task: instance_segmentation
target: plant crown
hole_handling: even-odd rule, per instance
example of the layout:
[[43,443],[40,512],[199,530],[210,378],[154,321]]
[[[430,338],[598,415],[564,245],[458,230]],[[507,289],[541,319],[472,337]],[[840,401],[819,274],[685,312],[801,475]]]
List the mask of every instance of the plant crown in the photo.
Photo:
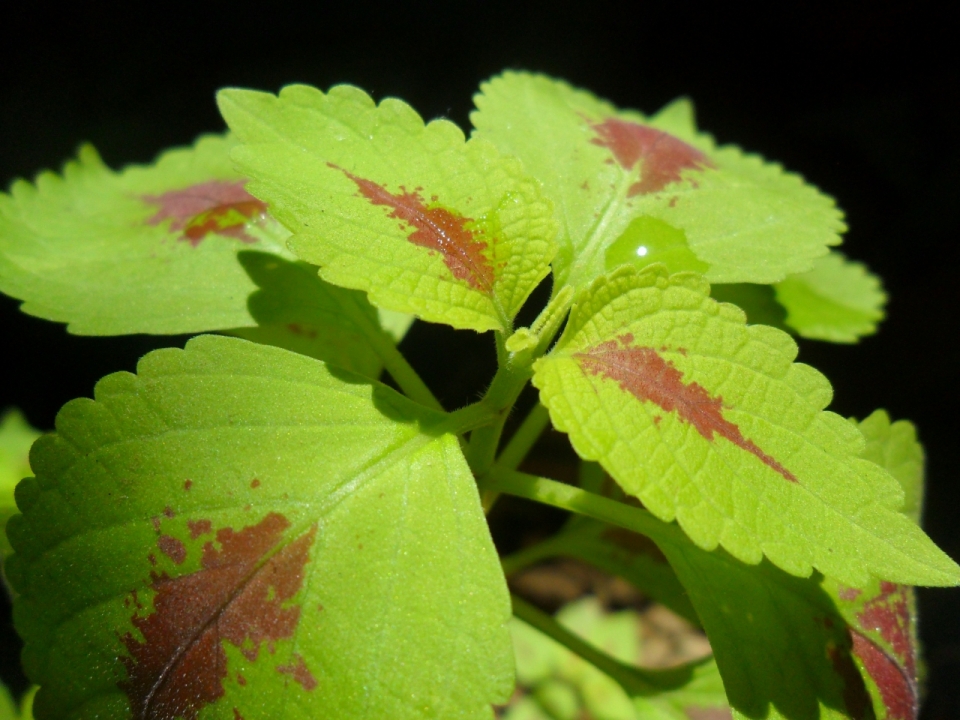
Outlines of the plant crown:
[[[598,718],[914,718],[918,704],[914,585],[958,585],[960,570],[919,528],[923,455],[909,422],[892,422],[882,410],[857,423],[825,410],[833,395],[826,377],[796,360],[797,345],[790,335],[847,343],[876,330],[886,300],[878,279],[831,248],[840,243],[844,219],[832,200],[798,176],[696,130],[691,102],[682,98],[651,116],[622,110],[550,77],[509,71],[481,86],[469,140],[453,122],[425,122],[395,98],[376,103],[363,90],[290,86],[278,94],[224,89],[218,101],[230,133],[165,153],[153,165],[114,172],[84,146],[61,174],[44,173],[0,196],[0,288],[32,315],[68,324],[71,333],[101,335],[205,333],[183,347],[148,353],[133,374],[115,373],[97,383],[93,399],[76,399],[59,411],[55,430],[24,451],[35,435],[15,414],[0,429],[5,572],[14,593],[26,675],[40,686],[33,708],[37,718],[489,719],[519,681],[532,692],[509,718],[558,717],[548,698],[574,692]],[[517,597],[511,599],[504,576],[549,557],[576,557],[627,580],[707,633],[714,655],[670,670],[640,669],[629,615],[604,617],[592,600],[568,607],[557,620]],[[480,401],[445,409],[397,348],[414,319],[494,335],[499,368]],[[569,511],[571,520],[555,536],[501,560],[484,518],[500,493]],[[567,435],[582,462],[579,485],[566,484],[517,469],[549,424]],[[531,382],[540,401],[506,441],[501,436],[521,390]],[[527,327],[514,327],[518,312],[541,283],[553,283],[542,313]]]

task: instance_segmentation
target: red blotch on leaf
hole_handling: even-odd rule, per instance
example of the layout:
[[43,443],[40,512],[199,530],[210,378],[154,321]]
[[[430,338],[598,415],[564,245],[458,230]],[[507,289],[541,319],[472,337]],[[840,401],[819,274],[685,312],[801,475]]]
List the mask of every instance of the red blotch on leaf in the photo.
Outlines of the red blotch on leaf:
[[122,658],[128,677],[117,685],[127,694],[134,720],[173,718],[196,720],[201,709],[224,695],[223,680],[228,676],[227,656],[221,643],[228,641],[255,661],[263,644],[272,654],[275,642],[292,636],[300,620],[300,606],[287,604],[302,587],[303,573],[316,532],[315,526],[292,542],[282,547],[283,532],[291,525],[283,515],[271,513],[258,523],[238,531],[224,527],[215,534],[219,550],[212,541],[204,544],[200,570],[173,579],[165,573],[152,576],[153,612],[145,617],[135,613],[131,619],[143,640],[128,632],[120,638],[130,655]]
[[292,653],[291,662],[287,665],[277,666],[277,672],[288,675],[291,677],[307,691],[312,691],[317,687],[318,683],[307,666],[303,657],[297,653]]
[[196,539],[206,534],[210,534],[212,531],[212,522],[208,519],[202,519],[198,520],[188,520],[187,525],[191,539]]
[[857,614],[857,619],[864,632],[876,632],[891,648],[893,655],[860,633],[851,629],[855,653],[878,688],[891,720],[912,720],[917,717],[919,702],[916,668],[916,652],[911,633],[912,617],[908,595],[909,587],[884,581],[880,584],[880,593],[865,603],[862,612]]
[[851,629],[851,636],[853,643],[853,652],[862,663],[864,668],[878,688],[887,713],[886,717],[890,720],[916,720],[919,712],[919,697],[917,684],[914,677],[908,675],[903,666],[876,644],[858,632]]
[[723,403],[722,397],[712,397],[705,388],[695,382],[685,383],[680,371],[652,347],[631,347],[634,337],[626,333],[615,340],[602,343],[587,352],[575,354],[577,361],[586,372],[616,381],[620,387],[642,401],[651,402],[668,412],[676,413],[680,420],[693,426],[703,438],[713,441],[716,434],[753,455],[788,481],[797,482],[797,478],[772,457],[765,453],[751,440],[744,438],[738,426],[724,418],[722,413]]
[[671,183],[679,181],[683,170],[715,167],[707,156],[692,146],[667,133],[638,123],[608,117],[604,122],[590,124],[597,136],[590,142],[609,149],[620,166],[631,171],[642,160],[640,180],[629,187],[628,196],[632,196],[658,192]]
[[187,553],[186,547],[182,541],[174,537],[166,535],[162,535],[157,540],[157,546],[159,550],[172,560],[175,564],[180,565],[185,561]]
[[184,483],[184,491],[185,491],[189,492],[191,489],[193,485],[193,481],[189,479],[187,479]]
[[467,224],[473,222],[472,218],[463,217],[443,207],[428,207],[419,193],[422,188],[409,192],[401,186],[401,194],[392,194],[383,186],[369,180],[361,178],[334,164],[328,163],[330,167],[341,171],[356,184],[360,194],[373,204],[393,208],[389,217],[400,219],[415,230],[407,238],[413,244],[441,254],[445,264],[455,278],[467,282],[471,287],[486,293],[491,293],[496,278],[494,267],[485,254],[488,248],[488,241],[467,228]]
[[255,478],[251,481],[250,485],[251,489],[255,489],[261,486],[261,482],[259,479]]
[[183,231],[180,240],[188,242],[196,248],[209,233],[230,237],[251,244],[257,241],[246,232],[247,225],[252,222],[262,222],[267,212],[267,205],[249,194],[244,188],[246,181],[211,180],[180,190],[174,190],[158,195],[144,195],[140,198],[145,202],[158,206],[158,212],[146,221],[149,225],[157,225],[171,219],[170,230]]

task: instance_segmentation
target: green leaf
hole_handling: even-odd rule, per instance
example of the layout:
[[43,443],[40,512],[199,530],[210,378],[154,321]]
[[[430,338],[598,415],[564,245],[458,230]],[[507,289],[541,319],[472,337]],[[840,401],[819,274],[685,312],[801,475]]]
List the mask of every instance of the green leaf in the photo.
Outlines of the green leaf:
[[878,322],[883,319],[886,296],[879,279],[870,273],[862,263],[849,261],[840,253],[832,252],[815,261],[813,269],[807,272],[791,276],[775,285],[776,298],[787,310],[786,323],[802,337],[846,343],[856,342],[860,337],[875,333]]
[[[373,378],[381,372],[383,362],[376,349],[396,341],[381,328],[377,312],[360,292],[342,289],[324,282],[318,277],[315,267],[266,253],[245,251],[238,254],[239,263],[259,288],[248,298],[248,309],[258,327],[233,329],[230,333],[252,341],[285,348]],[[396,330],[406,330],[397,322]]]
[[14,700],[5,685],[0,682],[0,720],[18,720],[20,717],[20,712]]
[[[874,580],[861,587],[851,587],[827,578],[824,584],[834,597],[840,612],[849,625],[854,658],[869,691],[877,717],[881,720],[914,720],[918,715],[920,699],[920,649],[917,631],[917,610],[915,590],[909,586]],[[918,523],[922,502],[924,466],[922,446],[917,442],[915,428],[907,421],[891,422],[886,412],[879,410],[858,424],[868,442],[864,457],[886,469],[901,483],[907,499],[902,512]]]
[[924,451],[922,445],[918,442],[916,428],[911,422],[905,420],[891,421],[886,411],[878,410],[857,424],[866,441],[863,457],[888,471],[900,484],[904,492],[905,500],[900,510],[915,523],[919,525],[923,504],[924,482]]
[[744,565],[719,548],[711,553],[684,542],[659,542],[685,587],[709,637],[729,700],[738,717],[799,720],[809,718],[863,718],[871,703],[852,659],[844,622],[838,615],[829,595],[814,580],[795,578],[766,561],[757,566]]
[[5,530],[8,519],[17,512],[14,500],[14,489],[19,481],[31,474],[28,456],[31,444],[40,436],[40,432],[30,426],[19,411],[15,409],[7,409],[0,417],[0,566],[11,551]]
[[107,168],[91,146],[81,148],[78,159],[67,164],[62,177],[49,172],[39,175],[34,186],[24,181],[14,182],[9,195],[0,195],[0,290],[24,301],[24,312],[67,324],[72,333],[91,335],[112,335],[130,333],[174,334],[255,325],[247,309],[247,298],[257,287],[235,258],[239,249],[253,249],[283,255],[288,232],[266,215],[266,206],[248,194],[228,158],[232,139],[206,135],[194,147],[167,151],[151,166],[135,166],[116,173]]
[[756,565],[764,555],[789,573],[807,577],[813,568],[854,585],[865,583],[870,575],[911,584],[951,585],[960,583],[960,568],[898,511],[904,494],[898,482],[875,464],[859,457],[865,446],[861,432],[839,416],[822,410],[832,398],[828,380],[809,366],[794,363],[796,343],[783,332],[763,325],[747,326],[741,310],[709,299],[709,287],[698,275],[683,273],[668,277],[662,265],[639,272],[628,266],[598,280],[573,308],[563,335],[551,353],[536,362],[534,382],[555,426],[570,435],[574,448],[583,459],[599,461],[627,493],[639,498],[650,511],[665,521],[676,520],[697,545],[710,551],[719,544],[742,561]]
[[841,241],[838,234],[846,229],[832,200],[782,168],[731,146],[718,147],[710,136],[696,132],[691,103],[683,98],[649,118],[633,111],[622,111],[588,93],[542,75],[508,72],[482,85],[472,117],[477,136],[492,141],[501,151],[516,155],[541,182],[558,209],[560,251],[555,263],[556,286],[586,287],[595,277],[627,261],[640,267],[662,261],[674,272],[685,270],[703,272],[712,283],[770,283],[782,280],[789,274],[809,270],[813,260]]
[[244,144],[232,155],[251,180],[250,191],[268,202],[274,215],[295,233],[290,246],[302,258],[321,267],[321,277],[336,285],[368,291],[373,304],[468,330],[506,330],[529,294],[547,274],[555,251],[552,207],[541,196],[538,182],[526,176],[517,160],[501,157],[487,141],[465,141],[461,130],[444,119],[425,124],[407,104],[388,98],[377,107],[368,95],[351,86],[336,86],[326,95],[308,86],[289,86],[276,96],[252,91],[226,90],[219,94],[220,109],[231,128]]
[[786,324],[786,311],[776,300],[774,287],[767,285],[740,283],[738,284],[723,284],[711,286],[711,296],[719,302],[732,303],[742,309],[746,315],[748,324],[763,324],[787,331],[791,330]]
[[335,709],[337,718],[489,718],[489,704],[506,700],[512,685],[508,596],[472,477],[453,434],[455,417],[424,409],[390,390],[297,354],[232,338],[203,336],[189,342],[184,350],[153,351],[140,362],[137,375],[118,373],[98,382],[95,401],[73,400],[58,413],[56,433],[38,441],[31,457],[37,477],[18,486],[17,499],[22,515],[11,520],[10,580],[21,594],[15,606],[16,626],[25,640],[24,669],[41,687],[35,708],[38,718],[173,717],[314,718]]

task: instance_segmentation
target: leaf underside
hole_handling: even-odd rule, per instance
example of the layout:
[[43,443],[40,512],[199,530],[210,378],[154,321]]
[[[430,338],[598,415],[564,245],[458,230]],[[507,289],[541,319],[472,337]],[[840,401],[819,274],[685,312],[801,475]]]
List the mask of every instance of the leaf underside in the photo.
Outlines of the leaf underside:
[[550,204],[541,197],[538,182],[526,176],[517,160],[503,157],[486,141],[465,141],[461,131],[445,119],[425,124],[409,106],[393,98],[376,105],[367,94],[351,86],[336,86],[326,94],[305,86],[289,86],[277,96],[250,91],[226,90],[218,95],[222,114],[243,144],[232,154],[243,172],[251,178],[250,192],[269,203],[272,213],[294,232],[290,247],[303,259],[320,266],[322,277],[335,285],[367,291],[373,304],[467,330],[506,330],[528,295],[547,274],[554,251],[555,224]]
[[720,545],[743,562],[755,564],[764,556],[788,572],[805,577],[814,569],[854,585],[872,576],[915,584],[954,584],[960,569],[899,511],[904,496],[900,485],[884,470],[859,456],[865,446],[861,432],[837,415],[822,410],[832,398],[827,379],[810,367],[793,362],[798,348],[788,335],[767,326],[747,326],[739,309],[709,299],[709,287],[695,274],[668,276],[662,266],[639,272],[627,267],[597,281],[574,307],[564,333],[553,351],[536,363],[534,381],[556,427],[568,433],[576,451],[585,459],[599,461],[621,487],[663,520],[676,520],[697,545],[708,550]]
[[42,685],[36,704],[37,718],[153,717],[314,718],[335,707],[339,718],[488,718],[490,703],[505,701],[512,685],[512,658],[508,636],[509,600],[472,478],[454,437],[436,428],[445,416],[422,409],[386,388],[293,353],[232,338],[202,336],[184,349],[153,352],[141,361],[137,375],[113,374],[97,384],[96,399],[69,402],[57,417],[57,432],[39,441],[31,455],[36,478],[20,484],[16,497],[22,513],[9,523],[15,553],[8,564],[11,581],[21,594],[15,610],[17,628],[27,643],[22,659],[27,674]]

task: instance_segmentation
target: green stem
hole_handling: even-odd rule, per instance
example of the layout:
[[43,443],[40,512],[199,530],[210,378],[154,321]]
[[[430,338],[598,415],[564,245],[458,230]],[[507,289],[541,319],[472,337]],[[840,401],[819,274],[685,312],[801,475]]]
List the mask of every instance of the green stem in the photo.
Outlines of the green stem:
[[530,364],[515,365],[510,362],[511,357],[505,347],[503,334],[497,333],[498,370],[486,393],[480,403],[490,409],[493,419],[488,425],[478,428],[472,432],[466,456],[476,478],[482,476],[493,464],[505,422],[518,396],[531,375]]
[[387,371],[403,392],[411,399],[429,408],[440,410],[444,409],[433,393],[416,372],[386,333],[381,331],[376,334],[374,344],[376,351],[382,360]]
[[606,498],[566,484],[505,468],[494,466],[479,482],[482,492],[496,491],[514,495],[586,516],[648,536],[655,541],[673,544],[683,544],[685,536],[677,526],[660,521],[648,511]]
[[[496,461],[498,466],[515,469],[526,456],[549,423],[549,414],[545,407],[538,402],[530,412],[516,431]],[[485,513],[489,513],[499,497],[499,491],[488,491],[481,494],[482,503]]]
[[607,675],[621,686],[628,696],[649,696],[685,685],[692,678],[697,662],[665,670],[645,670],[630,666],[616,659],[585,641],[562,626],[552,617],[515,595],[511,595],[514,615],[528,624],[539,630]]
[[497,459],[497,466],[514,470],[526,456],[549,424],[549,412],[539,401],[532,409],[519,427],[515,432],[502,452]]
[[439,427],[438,431],[461,435],[487,425],[495,419],[495,414],[484,403],[476,402],[446,415]]
[[501,559],[501,564],[504,574],[508,576],[540,561],[548,558],[557,557],[557,551],[553,544],[549,539],[545,541],[516,552]]

